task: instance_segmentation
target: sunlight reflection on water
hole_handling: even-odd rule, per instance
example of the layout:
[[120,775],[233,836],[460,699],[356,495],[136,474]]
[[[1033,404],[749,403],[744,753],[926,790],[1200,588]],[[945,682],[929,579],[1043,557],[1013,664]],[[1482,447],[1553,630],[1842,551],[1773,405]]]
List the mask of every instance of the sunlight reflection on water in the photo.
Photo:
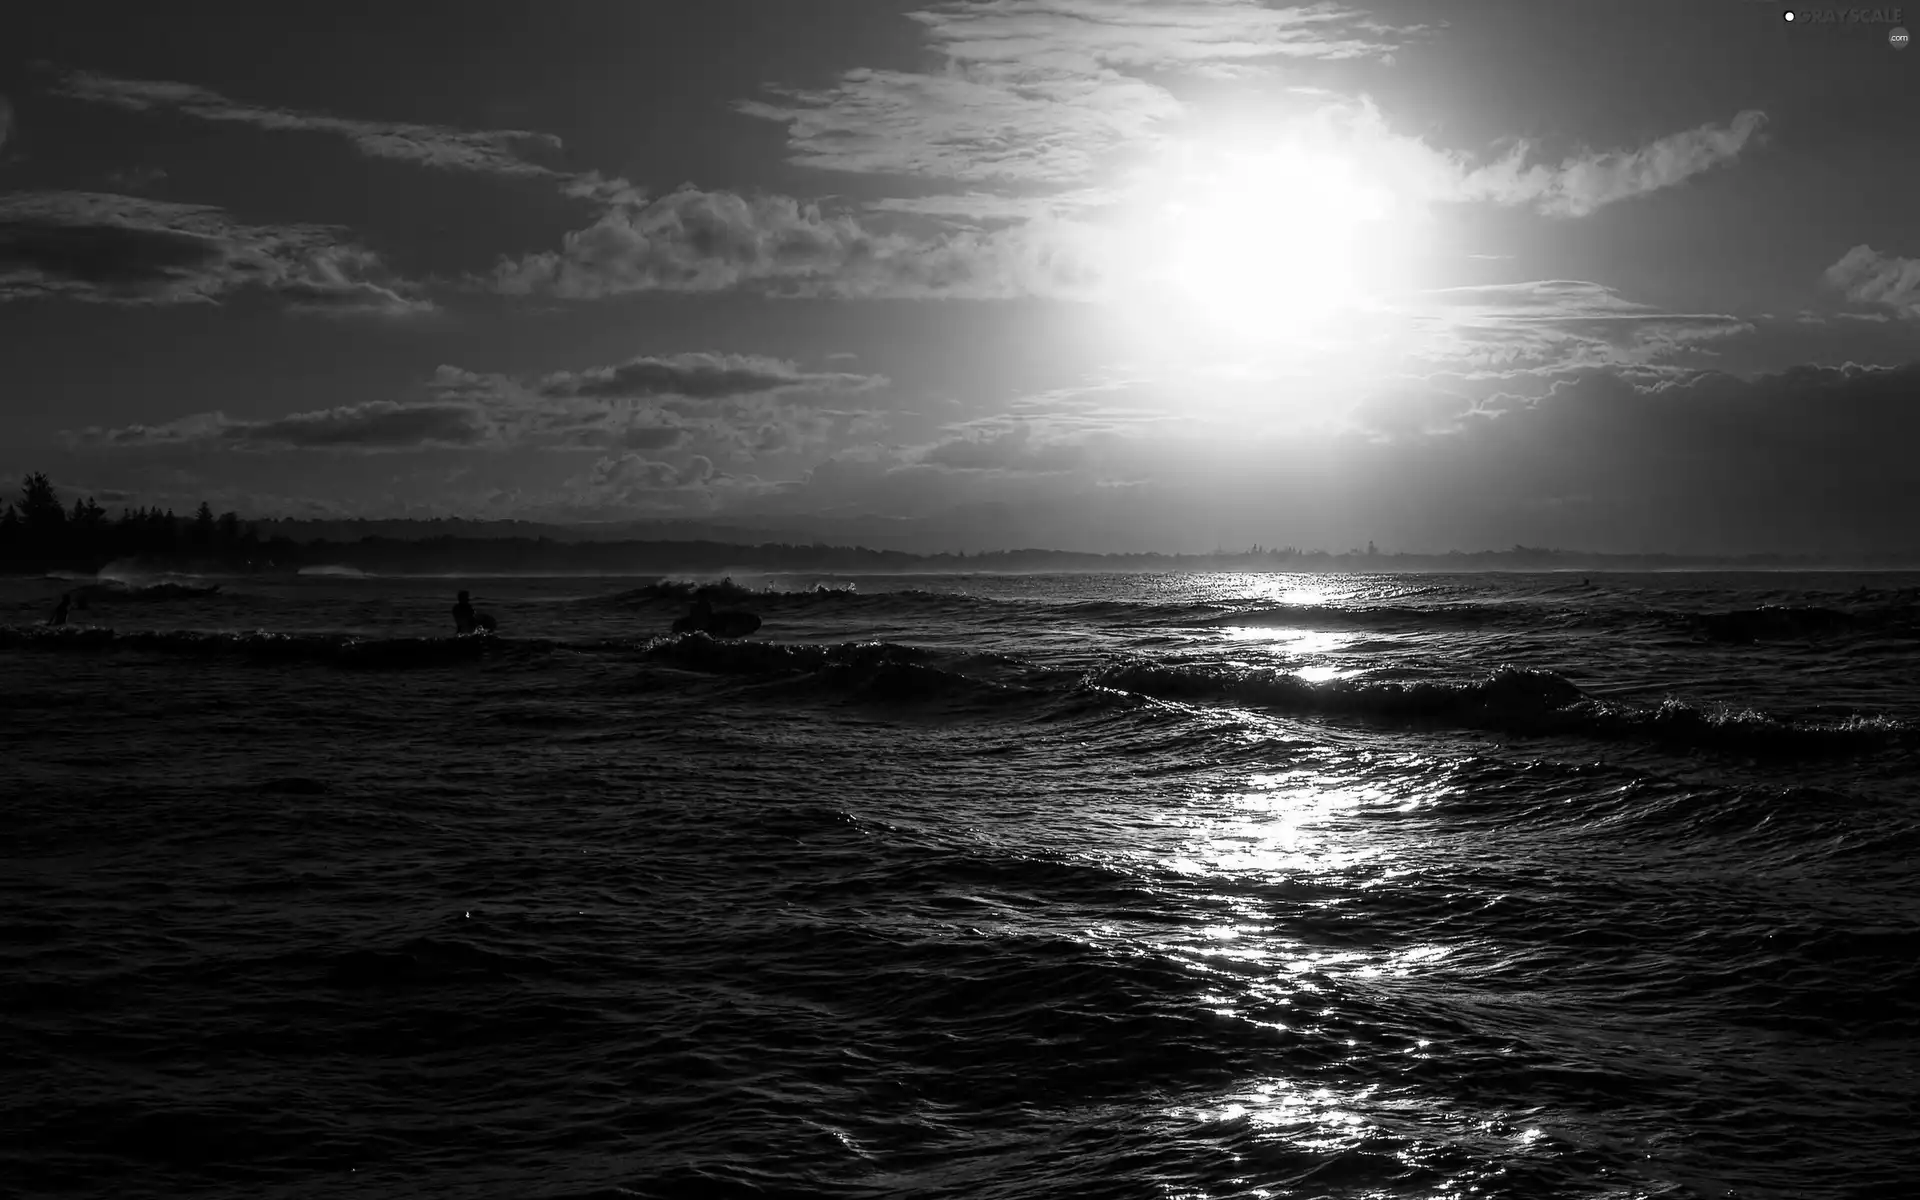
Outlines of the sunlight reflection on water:
[[[1348,632],[1250,626],[1231,626],[1221,630],[1224,640],[1231,646],[1263,650],[1282,660],[1297,660],[1333,655],[1358,642],[1358,635]],[[1292,673],[1307,682],[1323,682],[1360,675],[1362,668],[1320,661],[1302,663],[1292,668]]]
[[[1289,1038],[1326,1038],[1319,1008],[1344,992],[1342,981],[1411,979],[1449,959],[1454,948],[1430,940],[1396,946],[1326,945],[1308,930],[1336,916],[1369,881],[1358,876],[1412,869],[1408,848],[1370,818],[1416,806],[1430,788],[1420,759],[1370,759],[1350,767],[1249,774],[1173,820],[1162,866],[1189,887],[1209,891],[1208,906],[1226,918],[1154,939],[1157,948],[1206,980],[1197,1002],[1217,1016]],[[1233,1084],[1211,1098],[1191,1097],[1164,1110],[1164,1119],[1187,1135],[1230,1127],[1258,1141],[1280,1141],[1302,1152],[1389,1154],[1413,1165],[1433,1143],[1406,1137],[1410,1128],[1445,1126],[1453,1119],[1426,1098],[1376,1085],[1354,1088],[1272,1074]],[[1359,1028],[1349,1028],[1325,1049],[1356,1061],[1403,1051],[1397,1043],[1389,1051]],[[1331,889],[1327,898],[1302,898],[1290,888],[1312,881]],[[1431,1044],[1424,1039],[1404,1045],[1407,1054],[1425,1058]],[[1264,885],[1288,887],[1288,893],[1267,892]]]

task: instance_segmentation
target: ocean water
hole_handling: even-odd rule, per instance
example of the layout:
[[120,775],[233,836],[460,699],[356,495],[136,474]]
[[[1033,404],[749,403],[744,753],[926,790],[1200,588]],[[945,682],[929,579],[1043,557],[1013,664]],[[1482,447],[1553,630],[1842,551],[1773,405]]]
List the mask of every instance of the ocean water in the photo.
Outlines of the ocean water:
[[[9,1195],[259,1197],[1450,1197],[1911,1197],[1920,1182],[1920,576],[1342,576],[741,577],[721,601],[765,620],[746,642],[659,636],[687,604],[683,583],[609,579],[229,579],[216,594],[103,586],[64,630],[32,627],[70,580],[0,580],[0,1190]],[[497,638],[448,638],[456,587],[501,621]]]

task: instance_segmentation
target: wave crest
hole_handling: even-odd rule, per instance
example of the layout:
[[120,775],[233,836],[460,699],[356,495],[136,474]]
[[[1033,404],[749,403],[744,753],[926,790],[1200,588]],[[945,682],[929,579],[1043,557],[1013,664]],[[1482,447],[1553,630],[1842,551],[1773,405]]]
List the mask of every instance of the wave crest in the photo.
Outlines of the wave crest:
[[1890,718],[1858,715],[1822,722],[1786,718],[1752,709],[1698,705],[1672,698],[1652,707],[1591,697],[1559,673],[1532,668],[1502,667],[1475,681],[1380,682],[1342,679],[1315,683],[1280,671],[1213,665],[1170,665],[1133,661],[1110,664],[1087,674],[1085,684],[1171,700],[1219,700],[1300,715],[1339,716],[1409,724],[1442,724],[1516,734],[1636,739],[1761,756],[1858,752],[1916,741],[1914,727]]

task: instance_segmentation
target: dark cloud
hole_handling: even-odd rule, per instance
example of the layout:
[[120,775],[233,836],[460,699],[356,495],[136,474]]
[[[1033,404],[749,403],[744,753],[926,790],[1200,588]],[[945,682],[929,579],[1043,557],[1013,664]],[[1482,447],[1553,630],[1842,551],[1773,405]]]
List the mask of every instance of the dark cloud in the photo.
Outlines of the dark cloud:
[[488,441],[492,431],[482,415],[456,404],[402,404],[380,400],[323,411],[291,415],[277,420],[228,426],[220,435],[230,441],[242,441],[256,445],[323,448],[406,449],[425,445],[470,446]]
[[982,430],[918,451],[872,445],[834,454],[797,481],[752,502],[764,512],[918,517],[945,522],[972,544],[1025,544],[1042,528],[1074,545],[1208,546],[1218,539],[1340,546],[1366,543],[1433,549],[1539,544],[1621,551],[1859,553],[1917,548],[1911,515],[1920,511],[1920,364],[1898,368],[1806,366],[1749,378],[1708,371],[1662,373],[1646,368],[1597,367],[1568,373],[1533,394],[1504,394],[1466,409],[1480,381],[1464,375],[1404,381],[1361,406],[1361,432],[1324,429],[1254,437],[1225,418],[1191,429],[1131,432],[1073,453],[1040,433]]
[[634,424],[616,433],[614,439],[617,445],[630,450],[658,450],[676,447],[688,439],[689,433],[688,429],[670,426],[643,424]]
[[84,442],[109,446],[221,445],[245,450],[320,449],[371,452],[387,452],[433,447],[473,447],[496,440],[498,434],[485,415],[469,405],[453,403],[404,404],[381,400],[265,420],[231,419],[220,413],[203,414],[155,427],[138,424],[111,430],[90,430],[81,436]]
[[1401,500],[1436,514],[1450,507],[1458,521],[1431,521],[1430,544],[1485,539],[1489,533],[1573,545],[1626,548],[1833,551],[1915,548],[1910,516],[1920,510],[1920,462],[1909,450],[1920,435],[1920,364],[1888,369],[1850,364],[1842,367],[1803,366],[1746,379],[1714,371],[1636,382],[1613,369],[1584,371],[1556,382],[1543,396],[1490,404],[1462,421],[1458,430],[1383,448],[1359,470],[1359,477],[1390,485]]
[[618,365],[551,374],[540,381],[537,389],[542,395],[593,398],[646,398],[672,396],[707,399],[796,391],[843,393],[867,390],[888,383],[885,377],[842,372],[805,372],[793,362],[761,356],[706,353],[689,353],[680,355],[639,357]]
[[[533,382],[442,365],[426,385],[429,401],[380,400],[264,420],[233,419],[215,411],[156,425],[137,424],[111,430],[90,429],[73,436],[80,444],[111,447],[195,445],[251,450],[304,449],[379,452],[427,448],[665,451],[702,438],[706,452],[740,454],[769,441],[789,449],[817,441],[819,428],[834,418],[788,404],[784,398],[805,393],[838,394],[861,391],[885,384],[885,377],[839,372],[808,372],[790,361],[760,355],[688,354],[637,358],[616,366],[550,374]],[[700,415],[691,418],[671,405],[697,400]],[[328,302],[342,302],[348,291],[327,291]]]
[[345,138],[364,156],[413,162],[422,166],[506,176],[560,179],[568,176],[533,160],[538,156],[557,154],[561,141],[550,135],[520,130],[467,131],[412,123],[350,119],[330,115],[255,105],[233,100],[208,89],[181,82],[123,79],[87,72],[75,72],[65,76],[53,90],[58,96],[135,111],[169,110],[206,121],[242,124],[273,131],[325,133]]
[[342,242],[339,230],[317,226],[249,226],[234,221],[219,209],[107,193],[33,192],[0,197],[0,301],[50,296],[97,302],[158,304],[211,301],[246,288],[273,293],[295,311],[337,314],[408,315],[432,310],[432,305],[414,295],[417,288],[392,274],[371,251]]

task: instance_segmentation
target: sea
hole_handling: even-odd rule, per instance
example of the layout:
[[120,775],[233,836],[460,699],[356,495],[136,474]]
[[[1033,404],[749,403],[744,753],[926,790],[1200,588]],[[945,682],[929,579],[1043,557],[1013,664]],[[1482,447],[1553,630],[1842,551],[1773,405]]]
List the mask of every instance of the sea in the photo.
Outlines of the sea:
[[[1307,1198],[1903,1198],[1920,1192],[1920,577],[1820,574],[1092,574],[375,579],[343,568],[294,576],[0,579],[0,1193],[14,1197],[885,1198],[980,1200]],[[699,591],[764,623],[744,640],[667,633]],[[449,608],[463,587],[499,632],[456,639]],[[39,625],[58,594],[83,596],[63,628]]]

